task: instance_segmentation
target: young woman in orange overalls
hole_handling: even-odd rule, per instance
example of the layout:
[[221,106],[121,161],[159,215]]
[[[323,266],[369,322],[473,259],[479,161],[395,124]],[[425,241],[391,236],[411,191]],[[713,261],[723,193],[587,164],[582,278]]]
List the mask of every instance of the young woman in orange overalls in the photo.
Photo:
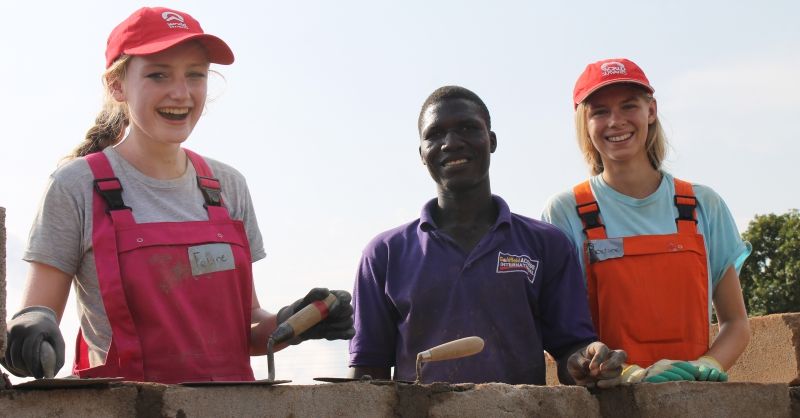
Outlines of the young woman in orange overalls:
[[348,339],[354,334],[349,292],[314,289],[306,297],[272,314],[261,308],[253,289],[251,263],[266,256],[245,179],[232,167],[181,148],[204,111],[210,63],[231,64],[235,58],[225,41],[205,33],[192,16],[172,9],[144,7],[113,29],[106,49],[106,102],[94,125],[69,160],[52,175],[31,232],[25,259],[31,265],[22,308],[8,323],[8,348],[1,362],[13,375],[40,377],[49,374],[41,362],[46,342],[56,350],[56,372],[64,363],[64,345],[58,325],[72,282],[76,290],[81,324],[73,373],[81,377],[122,377],[127,380],[172,383],[199,381],[253,381],[250,354],[265,354],[268,335],[292,313],[333,293],[338,297],[326,319],[292,342],[307,338]]
[[[635,382],[652,377],[670,369],[669,380],[727,380],[725,370],[733,365],[749,341],[749,328],[737,271],[749,253],[748,244],[742,241],[728,208],[720,197],[710,188],[675,178],[660,167],[666,152],[666,140],[658,120],[654,90],[642,70],[628,59],[608,59],[589,64],[579,78],[574,89],[575,120],[579,145],[593,175],[589,180],[549,199],[542,218],[558,226],[571,238],[580,254],[586,278],[593,321],[600,339],[613,348],[625,349],[629,365],[623,372],[623,381]],[[709,345],[710,308],[712,300],[719,323],[719,336]]]

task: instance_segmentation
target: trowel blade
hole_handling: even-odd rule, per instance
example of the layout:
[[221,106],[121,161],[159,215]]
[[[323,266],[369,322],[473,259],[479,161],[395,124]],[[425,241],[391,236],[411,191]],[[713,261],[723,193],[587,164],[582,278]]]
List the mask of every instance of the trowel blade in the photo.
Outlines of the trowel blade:
[[111,383],[120,382],[125,379],[121,377],[114,377],[112,378],[51,378],[39,379],[21,383],[13,386],[14,389],[51,389],[74,388],[82,388],[87,387],[107,385]]
[[239,386],[244,385],[265,386],[269,386],[287,383],[291,382],[291,380],[275,380],[263,379],[265,380],[245,381],[213,381],[191,382],[184,382],[179,384],[186,386]]
[[329,383],[363,382],[381,384],[400,383],[407,384],[411,384],[415,383],[410,381],[396,380],[372,379],[351,378],[333,377],[317,377],[312,380]]

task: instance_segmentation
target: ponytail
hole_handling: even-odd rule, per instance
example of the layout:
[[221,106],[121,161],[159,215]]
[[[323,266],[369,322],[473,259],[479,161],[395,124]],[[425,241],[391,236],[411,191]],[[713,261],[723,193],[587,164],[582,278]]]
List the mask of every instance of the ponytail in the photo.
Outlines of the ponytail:
[[123,56],[112,64],[103,74],[104,94],[104,101],[102,109],[96,118],[93,126],[87,131],[84,141],[76,147],[65,159],[72,160],[99,151],[120,141],[129,123],[127,104],[123,102],[119,102],[112,96],[111,87],[113,83],[123,81],[130,56]]

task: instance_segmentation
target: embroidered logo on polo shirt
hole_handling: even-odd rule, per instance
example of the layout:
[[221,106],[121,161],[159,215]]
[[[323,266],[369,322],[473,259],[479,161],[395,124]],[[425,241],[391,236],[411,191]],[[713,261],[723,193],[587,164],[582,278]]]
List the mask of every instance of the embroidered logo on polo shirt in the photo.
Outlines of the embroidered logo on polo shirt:
[[500,251],[498,254],[497,273],[508,273],[521,272],[526,274],[529,282],[533,284],[536,274],[538,268],[539,260],[533,260],[527,255],[513,255]]

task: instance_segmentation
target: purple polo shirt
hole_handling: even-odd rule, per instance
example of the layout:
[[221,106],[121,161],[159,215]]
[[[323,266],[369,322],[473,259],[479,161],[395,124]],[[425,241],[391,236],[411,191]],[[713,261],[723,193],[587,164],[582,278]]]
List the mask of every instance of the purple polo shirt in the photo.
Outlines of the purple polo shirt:
[[378,235],[364,249],[353,292],[356,336],[350,341],[350,366],[395,367],[394,379],[414,381],[416,354],[448,341],[474,335],[485,339],[485,348],[480,354],[459,359],[424,364],[421,377],[423,382],[502,382],[512,384],[545,384],[544,349],[556,357],[564,356],[570,348],[596,340],[588,308],[586,291],[574,248],[564,234],[552,225],[512,213],[501,197],[493,196],[499,215],[494,225],[468,255],[450,237],[438,231],[431,212],[437,203],[436,198],[426,204],[419,219]]

